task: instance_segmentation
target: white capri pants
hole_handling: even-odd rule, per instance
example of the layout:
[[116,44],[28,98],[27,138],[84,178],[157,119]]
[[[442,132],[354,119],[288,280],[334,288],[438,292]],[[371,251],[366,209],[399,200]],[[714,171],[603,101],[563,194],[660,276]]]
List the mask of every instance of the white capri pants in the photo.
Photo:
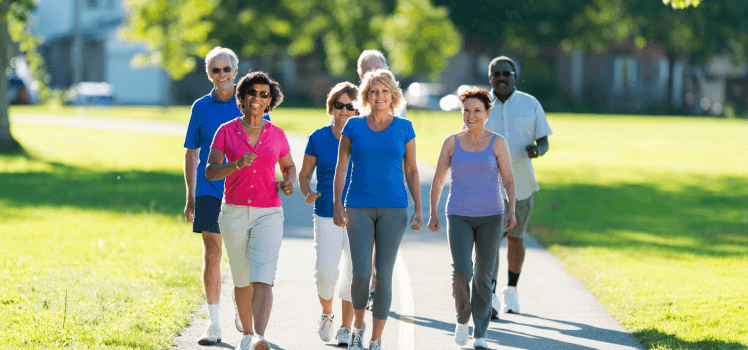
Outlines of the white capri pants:
[[343,300],[351,302],[351,290],[352,268],[349,243],[346,228],[335,225],[332,217],[322,217],[314,214],[314,245],[316,256],[314,275],[318,293],[321,298],[327,300],[332,299],[339,275],[339,271],[342,271],[342,278],[339,285],[339,297]]
[[219,226],[226,249],[232,274],[234,285],[239,288],[246,287],[252,283],[257,282],[273,285],[283,234],[283,227],[284,217],[282,207],[261,208],[229,204],[223,203],[219,219]]

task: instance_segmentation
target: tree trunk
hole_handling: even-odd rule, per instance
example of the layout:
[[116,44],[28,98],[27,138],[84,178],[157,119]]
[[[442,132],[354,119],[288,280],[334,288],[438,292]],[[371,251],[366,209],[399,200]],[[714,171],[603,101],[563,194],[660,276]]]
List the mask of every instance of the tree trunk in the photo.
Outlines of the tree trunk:
[[667,50],[667,58],[669,66],[668,67],[669,73],[668,71],[668,76],[666,94],[666,104],[668,111],[668,113],[675,108],[673,92],[674,86],[674,79],[673,75],[675,67],[676,61],[676,56],[671,50]]
[[13,138],[10,131],[9,112],[9,102],[7,98],[8,89],[6,71],[9,66],[12,47],[10,44],[10,36],[8,30],[8,24],[4,21],[0,21],[0,53],[0,78],[0,153],[9,153],[18,151],[20,146]]

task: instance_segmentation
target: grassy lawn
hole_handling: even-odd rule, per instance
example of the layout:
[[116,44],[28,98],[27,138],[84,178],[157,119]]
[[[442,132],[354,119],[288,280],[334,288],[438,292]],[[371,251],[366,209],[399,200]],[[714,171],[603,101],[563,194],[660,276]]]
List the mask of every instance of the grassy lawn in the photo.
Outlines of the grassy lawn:
[[[579,278],[635,337],[652,349],[745,349],[748,345],[748,121],[688,118],[549,114],[549,121],[555,134],[550,137],[551,152],[534,162],[541,189],[537,194],[530,232],[547,246],[573,275]],[[4,247],[0,285],[0,327],[18,335],[18,346],[116,346],[161,348],[185,325],[190,313],[202,299],[199,280],[200,242],[181,218],[184,194],[181,172],[182,138],[60,128],[13,125],[13,133],[34,157],[0,156],[0,181],[8,186],[0,187],[0,238]],[[408,111],[417,133],[418,157],[434,164],[444,138],[461,127],[461,114]],[[330,121],[322,109],[279,109],[272,114],[274,122],[290,132],[306,134]],[[105,114],[66,108],[56,112],[77,115],[154,119],[188,122],[189,108],[170,108],[168,114],[152,107],[111,109]],[[49,113],[34,107],[13,107],[11,113]]]

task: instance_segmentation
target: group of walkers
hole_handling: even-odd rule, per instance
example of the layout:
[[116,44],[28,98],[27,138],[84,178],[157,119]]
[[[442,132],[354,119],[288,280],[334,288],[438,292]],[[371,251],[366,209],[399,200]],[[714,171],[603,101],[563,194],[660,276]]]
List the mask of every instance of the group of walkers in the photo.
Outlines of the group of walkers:
[[[334,85],[327,98],[327,113],[332,119],[330,124],[314,131],[309,137],[298,178],[299,188],[306,202],[314,205],[315,281],[322,314],[317,324],[321,341],[336,339],[338,345],[357,350],[364,350],[365,314],[368,307],[373,315],[368,350],[379,350],[392,299],[392,275],[399,247],[407,226],[418,231],[423,225],[419,176],[416,160],[415,132],[412,123],[404,117],[405,99],[381,52],[367,49],[358,60],[359,86],[346,82]],[[280,85],[263,72],[250,72],[233,85],[239,60],[231,50],[217,46],[205,57],[206,71],[215,88],[193,104],[185,145],[186,220],[193,222],[193,231],[202,233],[204,245],[203,283],[208,305],[210,324],[198,343],[205,346],[222,341],[219,320],[221,242],[225,245],[233,278],[236,309],[235,326],[243,335],[239,349],[270,349],[264,337],[273,303],[272,289],[282,240],[284,216],[279,192],[292,196],[297,172],[284,131],[271,122],[269,113],[284,100]],[[449,170],[452,178],[447,205],[447,236],[453,260],[452,283],[456,314],[455,342],[467,345],[470,315],[474,322],[473,347],[487,349],[486,332],[491,318],[501,311],[519,313],[516,286],[524,258],[524,234],[532,207],[532,193],[538,190],[530,160],[548,152],[547,136],[552,134],[541,106],[532,96],[516,91],[517,69],[509,57],[498,57],[488,66],[492,92],[474,88],[461,94],[464,129],[444,139],[431,189],[428,228],[434,233],[441,229],[437,206]],[[509,284],[503,292],[503,305],[495,291],[498,269],[498,250],[503,236],[508,237]],[[333,296],[338,283],[342,314],[340,328],[334,329]],[[415,211],[408,217],[408,191]],[[309,183],[314,172],[318,181],[314,191]],[[282,171],[282,179],[275,178],[276,163]]]

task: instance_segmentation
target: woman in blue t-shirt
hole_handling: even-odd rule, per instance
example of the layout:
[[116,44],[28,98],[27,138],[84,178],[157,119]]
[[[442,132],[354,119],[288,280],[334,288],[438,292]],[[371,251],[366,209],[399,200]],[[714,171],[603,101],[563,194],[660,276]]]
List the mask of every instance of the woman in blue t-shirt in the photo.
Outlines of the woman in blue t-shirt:
[[[405,105],[399,85],[390,71],[383,69],[376,69],[366,73],[361,84],[359,96],[360,111],[366,116],[349,118],[342,132],[334,181],[334,221],[336,225],[347,227],[351,252],[353,271],[351,289],[355,320],[349,349],[363,350],[364,320],[372,268],[372,255],[375,248],[376,289],[372,306],[373,326],[369,350],[381,350],[381,337],[388,315],[391,302],[392,273],[398,249],[408,222],[407,213],[408,197],[402,180],[405,176],[416,209],[409,222],[413,230],[419,230],[423,223],[422,219],[419,180],[416,158],[415,134],[411,122],[394,116]],[[344,203],[343,194],[350,159],[352,168],[349,185]]]
[[[347,233],[345,227],[335,225],[333,221],[333,182],[338,154],[338,146],[343,128],[349,118],[358,114],[352,103],[358,96],[358,88],[347,81],[336,85],[330,92],[327,99],[327,114],[333,118],[333,124],[316,130],[310,135],[306,148],[302,168],[299,174],[299,186],[307,203],[314,204],[314,243],[316,258],[314,275],[319,299],[322,309],[322,315],[318,323],[318,332],[321,340],[326,342],[332,339],[333,330],[333,295],[339,274],[338,265],[342,261],[341,269],[343,277],[340,284],[339,296],[342,303],[342,324],[335,337],[339,346],[348,345],[351,334],[351,325],[353,318],[353,308],[351,302],[351,259]],[[309,183],[316,167],[317,182],[316,191],[312,191]]]

